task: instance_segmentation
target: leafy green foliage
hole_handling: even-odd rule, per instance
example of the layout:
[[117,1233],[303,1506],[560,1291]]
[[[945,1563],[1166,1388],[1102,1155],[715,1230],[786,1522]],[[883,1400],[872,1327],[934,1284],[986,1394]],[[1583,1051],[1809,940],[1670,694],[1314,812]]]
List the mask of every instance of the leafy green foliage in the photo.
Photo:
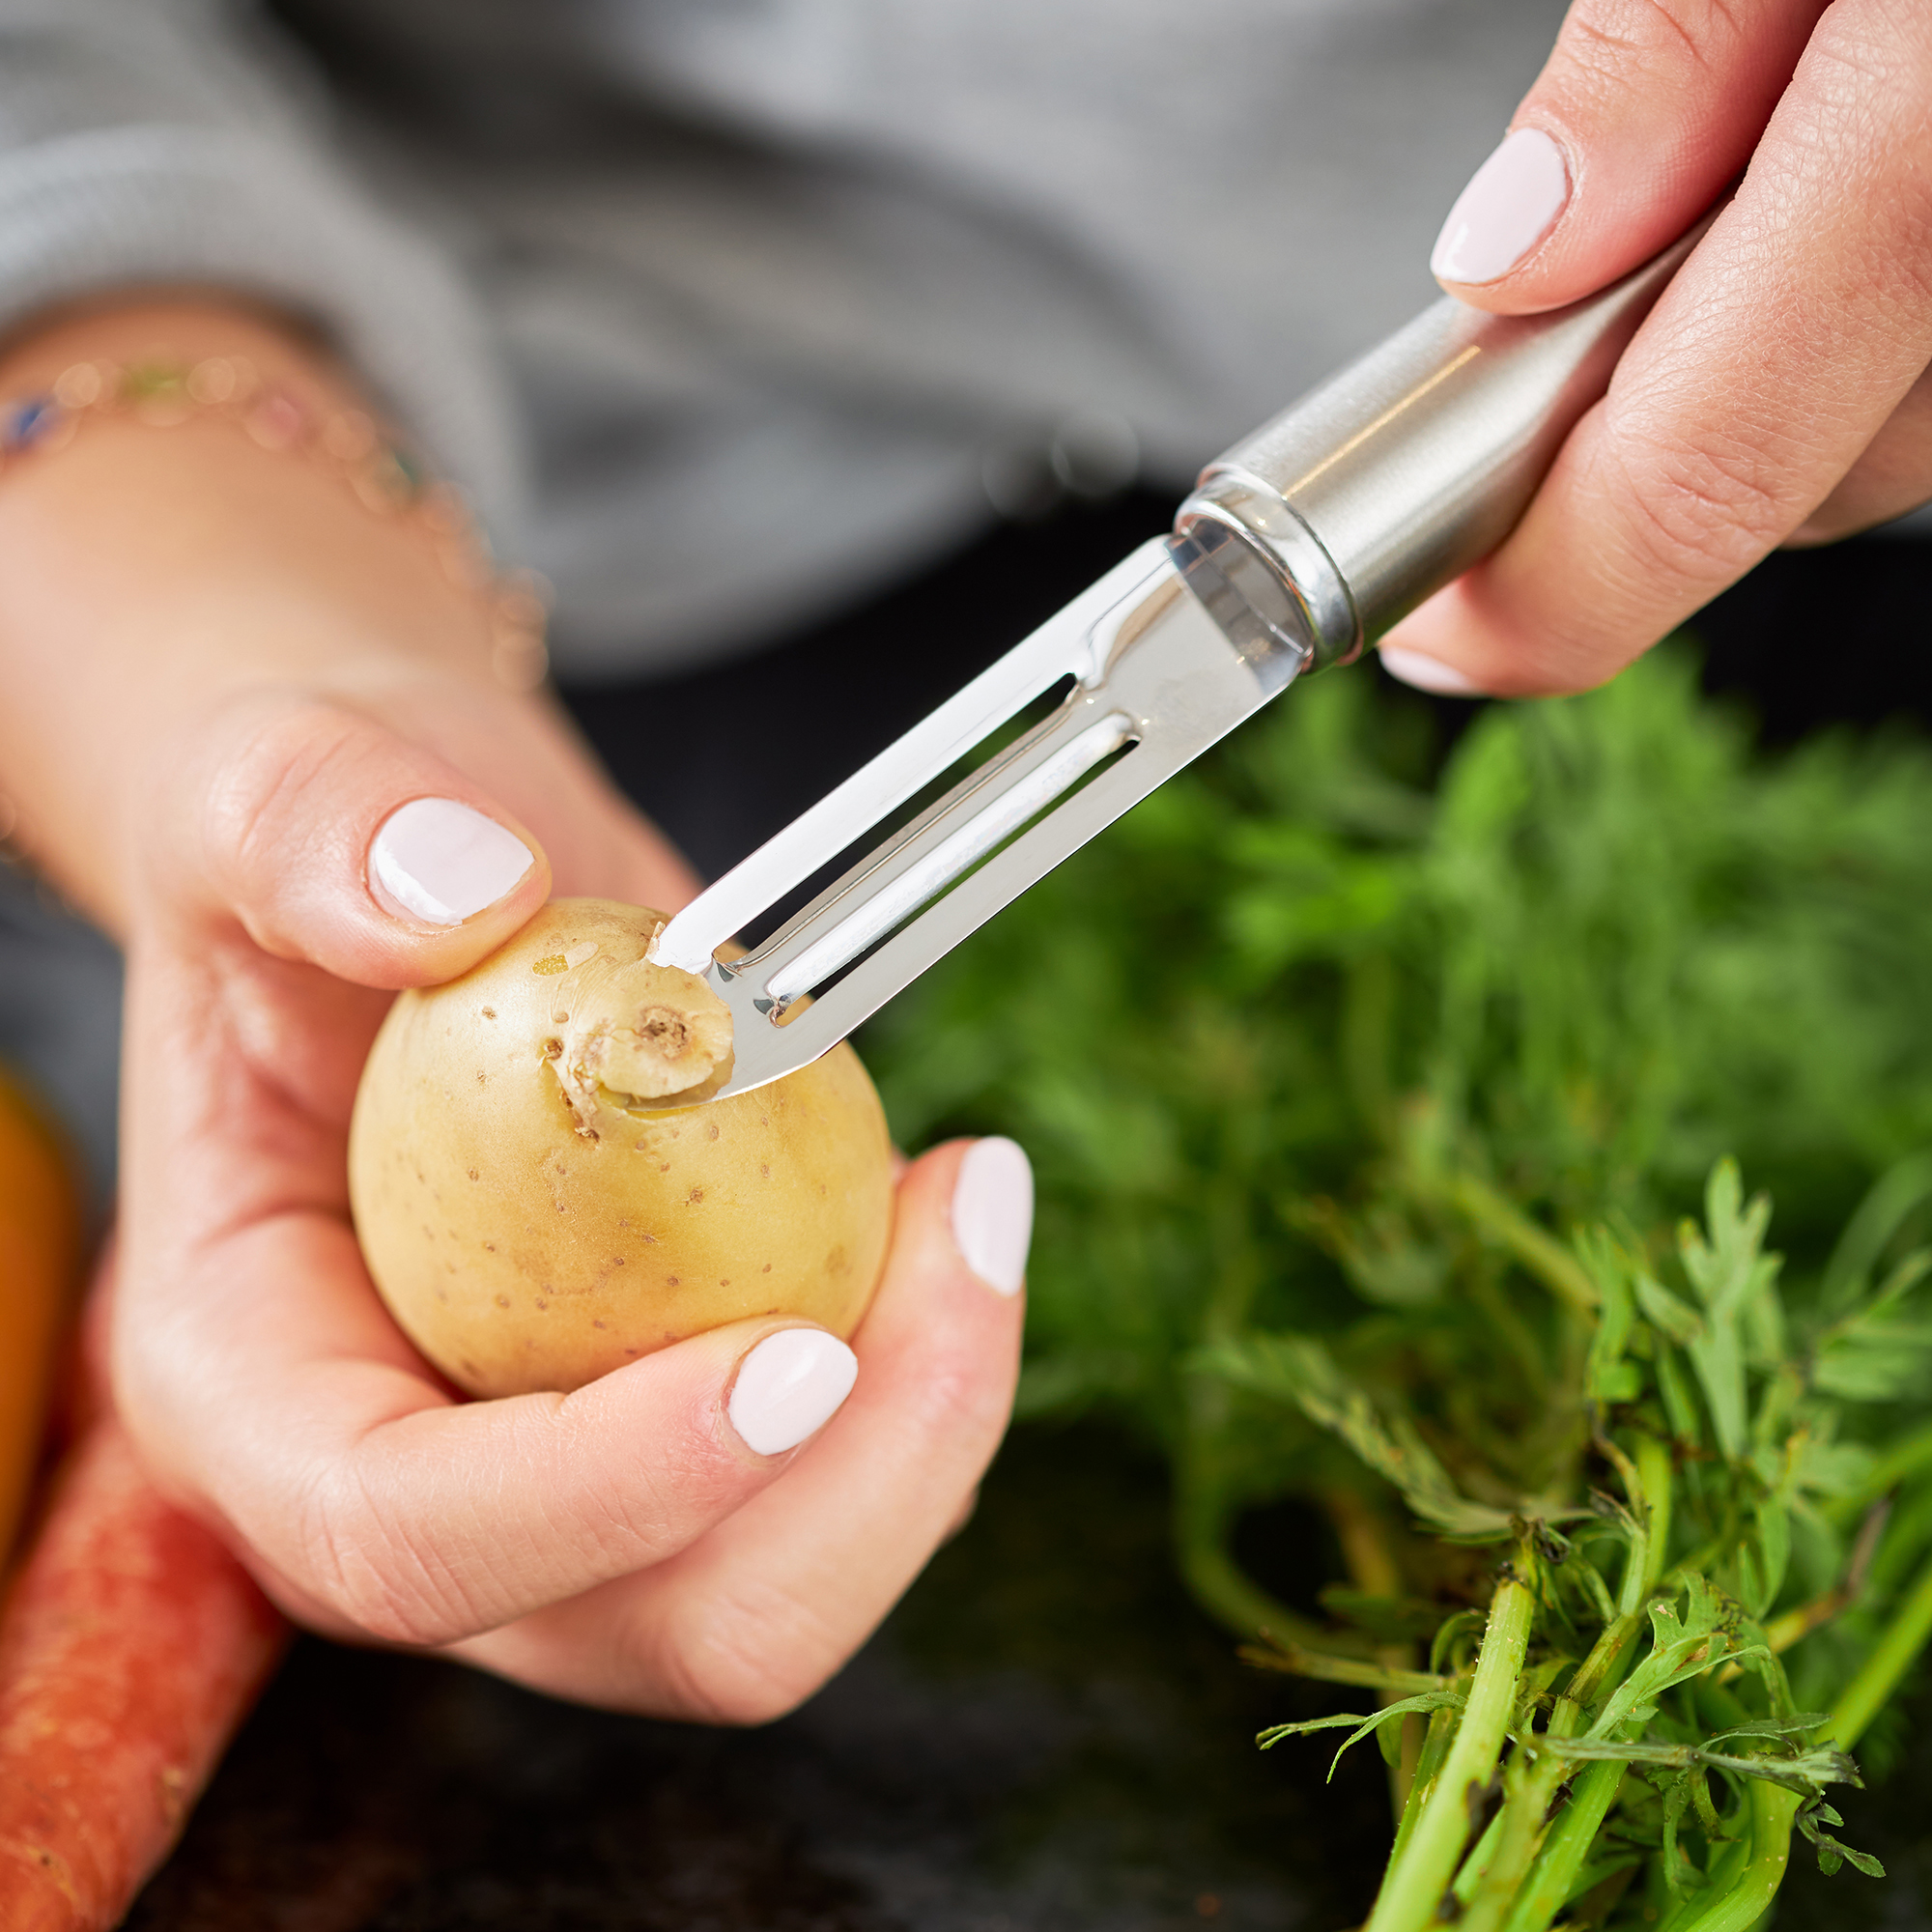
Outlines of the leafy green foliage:
[[1377,700],[1368,676],[1344,673],[1299,686],[1208,761],[1172,781],[897,1001],[867,1036],[895,1130],[909,1143],[950,1130],[1007,1130],[1026,1144],[1040,1176],[1027,1406],[1108,1403],[1171,1435],[1186,1350],[1251,1325],[1327,1333],[1374,1308],[1414,1314],[1417,1348],[1453,1348],[1455,1329],[1435,1321],[1464,1231],[1375,1179],[1378,1162],[1465,1163],[1522,1214],[1563,1229],[1614,1214],[1643,1230],[1694,1208],[1712,1164],[1728,1152],[1776,1200],[1785,1248],[1815,1263],[1873,1174],[1932,1139],[1932,1040],[1922,1020],[1924,962],[1932,953],[1932,761],[1918,744],[1828,739],[1776,762],[1754,760],[1738,723],[1697,702],[1689,659],[1658,654],[1590,697],[1487,711],[1463,739],[1435,784],[1424,715]]
[[1264,1750],[1290,1737],[1309,1734],[1315,1731],[1350,1725],[1356,1727],[1334,1754],[1328,1773],[1330,1781],[1343,1754],[1365,1736],[1375,1733],[1386,1758],[1393,1762],[1404,1719],[1411,1715],[1425,1715],[1440,1709],[1461,1710],[1466,1699],[1460,1693],[1445,1690],[1434,1690],[1406,1696],[1386,1704],[1378,1713],[1365,1717],[1358,1714],[1339,1715],[1273,1726],[1262,1732],[1257,1741]]
[[1844,1820],[1835,1809],[1822,1800],[1815,1800],[1802,1807],[1797,1816],[1798,1829],[1817,1848],[1820,1867],[1829,1876],[1838,1870],[1842,1862],[1849,1862],[1859,1871],[1867,1876],[1881,1878],[1885,1875],[1883,1864],[1873,1856],[1855,1850],[1838,1839],[1824,1828],[1828,1826],[1842,1827]]
[[1297,1406],[1313,1422],[1337,1434],[1368,1467],[1393,1484],[1418,1519],[1448,1534],[1484,1541],[1508,1535],[1513,1520],[1509,1512],[1474,1502],[1460,1494],[1413,1424],[1401,1414],[1379,1415],[1369,1394],[1344,1378],[1320,1340],[1291,1335],[1253,1334],[1199,1350],[1191,1364],[1198,1372]]
[[[1378,700],[1366,676],[1316,680],[1150,800],[938,969],[875,1024],[867,1045],[900,1138],[1004,1130],[1026,1144],[1040,1179],[1024,1408],[1103,1407],[1162,1441],[1175,1463],[1180,1564],[1201,1598],[1288,1667],[1379,1688],[1381,1712],[1338,1721],[1376,1731],[1408,1794],[1374,1932],[1431,1922],[1439,1897],[1443,1824],[1415,1822],[1453,1753],[1486,1613],[1532,1583],[1536,1605],[1496,1773],[1503,1798],[1452,1885],[1465,1926],[1533,1932],[1574,1905],[1596,1924],[1659,1923],[1776,1882],[1794,1826],[1829,1865],[1873,1863],[1839,1844],[1824,1788],[1858,1776],[1845,1754],[1932,1630],[1932,1435],[1911,1411],[1932,1389],[1932,1033],[1922,1000],[1932,937],[1932,761],[1916,741],[1828,738],[1776,761],[1754,756],[1738,722],[1698,701],[1688,659],[1660,653],[1590,697],[1485,711],[1437,770],[1420,712]],[[1247,1504],[1293,1490],[1329,1509],[1355,1572],[1325,1627],[1273,1603],[1232,1561],[1230,1528]],[[1441,1619],[1424,1678],[1414,1668],[1418,1605]],[[1466,1546],[1515,1544],[1492,1599],[1491,1560]],[[1766,1249],[1773,1198],[1783,1259]]]

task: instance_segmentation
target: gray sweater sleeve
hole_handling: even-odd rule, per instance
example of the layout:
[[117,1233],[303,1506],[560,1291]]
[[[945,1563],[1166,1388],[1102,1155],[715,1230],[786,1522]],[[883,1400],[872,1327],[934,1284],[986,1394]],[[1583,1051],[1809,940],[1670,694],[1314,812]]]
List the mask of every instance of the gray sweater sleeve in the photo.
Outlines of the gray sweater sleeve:
[[142,285],[212,284],[268,301],[317,324],[440,469],[469,490],[486,521],[509,536],[520,522],[511,408],[482,317],[458,267],[434,241],[384,211],[331,146],[326,96],[297,57],[242,0],[0,0],[0,329],[14,329],[49,304]]

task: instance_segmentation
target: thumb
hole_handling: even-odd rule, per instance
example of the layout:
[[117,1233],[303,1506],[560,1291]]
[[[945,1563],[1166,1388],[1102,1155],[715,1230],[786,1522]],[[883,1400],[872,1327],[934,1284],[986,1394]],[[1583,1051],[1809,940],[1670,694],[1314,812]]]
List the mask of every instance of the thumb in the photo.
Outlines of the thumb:
[[1494,313],[1526,314],[1562,306],[1608,285],[1678,239],[1744,169],[1826,6],[1823,0],[1574,0],[1548,63],[1514,116],[1506,138],[1472,178],[1451,210],[1432,255],[1431,270],[1453,295]]
[[158,815],[162,838],[142,893],[164,916],[203,924],[233,919],[270,955],[314,963],[342,980],[384,989],[430,983],[455,977],[494,951],[543,905],[550,892],[550,867],[537,840],[457,768],[349,706],[289,694],[257,695],[224,712],[169,782],[169,809]]

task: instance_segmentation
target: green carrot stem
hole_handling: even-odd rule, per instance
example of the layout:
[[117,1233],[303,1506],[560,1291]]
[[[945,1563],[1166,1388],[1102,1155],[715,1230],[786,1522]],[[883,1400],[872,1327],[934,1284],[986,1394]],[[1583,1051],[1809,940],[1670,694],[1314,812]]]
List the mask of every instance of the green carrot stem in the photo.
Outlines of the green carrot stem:
[[[1871,1507],[1857,1538],[1843,1575],[1833,1588],[1787,1611],[1764,1626],[1766,1642],[1775,1654],[1782,1653],[1860,1602],[1891,1508],[1889,1498]],[[1719,1672],[1718,1683],[1726,1684],[1742,1673],[1742,1666],[1732,1663]]]
[[1230,1513],[1220,1492],[1201,1473],[1197,1440],[1205,1423],[1198,1409],[1219,1398],[1223,1391],[1197,1391],[1185,1420],[1187,1432],[1177,1459],[1173,1522],[1179,1564],[1184,1580],[1202,1605],[1236,1633],[1250,1639],[1271,1636],[1279,1643],[1319,1649],[1365,1652],[1371,1647],[1346,1633],[1328,1633],[1256,1585],[1235,1562],[1223,1542]]
[[[1505,1830],[1505,1813],[1500,1808],[1491,1819],[1485,1830],[1456,1874],[1449,1889],[1465,1907],[1492,1862]],[[1466,1926],[1468,1921],[1465,1918],[1457,1923]]]
[[[1487,1871],[1476,1871],[1466,1891],[1458,1892],[1469,1909],[1462,1922],[1463,1932],[1498,1932],[1520,1896],[1524,1877],[1549,1834],[1549,1808],[1573,1765],[1548,1748],[1528,1768],[1513,1776],[1497,1822],[1502,1829],[1489,1858]],[[1641,1618],[1634,1611],[1607,1625],[1553,1707],[1547,1736],[1551,1742],[1573,1736],[1582,1727],[1596,1699],[1623,1677],[1627,1652]],[[1594,1839],[1594,1831],[1578,1842],[1586,1855]]]
[[1514,1708],[1535,1609],[1533,1588],[1512,1573],[1497,1585],[1462,1718],[1439,1775],[1401,1856],[1392,1861],[1364,1932],[1420,1932],[1433,1921],[1439,1902],[1454,1874],[1469,1835],[1468,1791],[1485,1786],[1494,1770]]
[[1300,1677],[1378,1690],[1389,1694],[1390,1699],[1451,1688],[1454,1679],[1440,1674],[1398,1667],[1368,1659],[1344,1657],[1307,1649],[1298,1643],[1278,1643],[1270,1648],[1243,1647],[1242,1660],[1266,1668]]
[[1918,1657],[1932,1633],[1932,1561],[1920,1571],[1879,1641],[1833,1707],[1826,1734],[1839,1749],[1850,1750]]
[[1578,1667],[1554,1707],[1549,1734],[1560,1738],[1574,1735],[1583,1717],[1595,1707],[1600,1697],[1621,1682],[1629,1663],[1628,1650],[1644,1623],[1640,1609],[1622,1614],[1603,1630],[1588,1655]]
[[1446,1189],[1449,1201],[1475,1225],[1500,1243],[1526,1269],[1574,1311],[1593,1315],[1600,1301],[1595,1285],[1569,1248],[1548,1235],[1495,1188],[1467,1174],[1453,1177]]
[[1567,1899],[1595,1844],[1597,1834],[1623,1782],[1627,1767],[1611,1759],[1590,1763],[1575,1780],[1569,1801],[1546,1833],[1527,1880],[1512,1902],[1501,1932],[1545,1932]]
[[1773,1904],[1789,1862],[1793,1823],[1804,1798],[1798,1793],[1757,1777],[1748,1780],[1748,1829],[1742,1841],[1725,1847],[1710,1874],[1710,1882],[1668,1914],[1657,1932],[1750,1932]]
[[[1383,1519],[1354,1487],[1333,1484],[1321,1494],[1322,1507],[1337,1536],[1351,1584],[1368,1596],[1395,1597],[1403,1593],[1404,1577]],[[1378,1662],[1386,1668],[1377,1685],[1384,1704],[1433,1688],[1443,1688],[1447,1680],[1425,1681],[1425,1674],[1412,1671],[1411,1645],[1400,1643],[1381,1646],[1377,1653]],[[1421,1730],[1418,1720],[1412,1716],[1400,1719],[1397,1757],[1386,1767],[1392,1816],[1401,1819],[1411,1790]],[[1371,1683],[1369,1678],[1336,1680]]]
[[1400,1858],[1419,1817],[1425,1809],[1452,1742],[1459,1713],[1447,1707],[1432,1712],[1412,1777],[1409,1794],[1402,1809],[1388,1861],[1390,1869]]
[[1568,1768],[1554,1753],[1545,1752],[1506,1794],[1503,1809],[1496,1816],[1493,1842],[1471,1857],[1459,1878],[1458,1893],[1467,1909],[1460,1924],[1463,1932],[1497,1932],[1509,1911],[1546,1828],[1546,1817]]
[[1461,1923],[1464,1932],[1497,1932],[1512,1906],[1546,1831],[1549,1808],[1570,1767],[1552,1752],[1546,1751],[1527,1769],[1512,1780],[1495,1822],[1494,1839],[1485,1860],[1483,1846],[1467,1862],[1459,1880],[1458,1894],[1467,1909]]
[[1639,1435],[1637,1440],[1637,1468],[1649,1513],[1640,1602],[1648,1601],[1664,1571],[1671,1525],[1673,1495],[1673,1463],[1670,1444],[1647,1434]]

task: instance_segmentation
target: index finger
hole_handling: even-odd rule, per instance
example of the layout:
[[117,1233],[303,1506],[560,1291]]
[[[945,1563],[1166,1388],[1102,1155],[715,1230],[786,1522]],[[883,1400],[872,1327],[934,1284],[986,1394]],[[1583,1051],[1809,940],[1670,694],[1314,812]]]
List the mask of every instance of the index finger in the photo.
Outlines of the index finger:
[[1913,385],[1932,353],[1932,145],[1926,137],[1926,100],[1932,98],[1932,15],[1909,0],[1839,0],[1817,29],[1739,191],[1671,285],[1620,362],[1607,396],[1577,428],[1519,528],[1492,557],[1410,616],[1384,642],[1446,668],[1468,688],[1514,696],[1577,690],[1602,682],[1785,540],[1833,490]]
[[1543,71],[1512,117],[1509,133],[1456,199],[1432,256],[1433,271],[1462,299],[1497,313],[1529,314],[1578,300],[1644,263],[1687,230],[1744,168],[1824,9],[1822,0],[1574,0]]

